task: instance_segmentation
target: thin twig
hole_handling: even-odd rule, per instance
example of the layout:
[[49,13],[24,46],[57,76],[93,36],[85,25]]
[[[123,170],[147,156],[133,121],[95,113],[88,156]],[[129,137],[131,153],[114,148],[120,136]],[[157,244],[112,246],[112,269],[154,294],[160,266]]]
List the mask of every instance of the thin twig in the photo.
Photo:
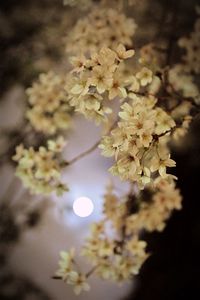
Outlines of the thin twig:
[[93,274],[99,266],[97,265],[95,266],[85,274],[86,279],[87,278]]
[[[68,166],[73,164],[84,157],[91,153],[95,150],[96,150],[99,145],[101,141],[101,139],[99,139],[93,146],[84,152],[75,157],[69,161],[65,161],[63,164],[64,166]],[[109,129],[107,133],[108,135],[117,124],[118,120],[118,117],[113,123],[111,127]]]
[[65,162],[66,166],[72,165],[72,164],[76,162],[80,159],[86,156],[92,152],[97,148],[101,141],[101,139],[99,140],[90,148],[84,152],[73,158],[72,160],[68,161]]

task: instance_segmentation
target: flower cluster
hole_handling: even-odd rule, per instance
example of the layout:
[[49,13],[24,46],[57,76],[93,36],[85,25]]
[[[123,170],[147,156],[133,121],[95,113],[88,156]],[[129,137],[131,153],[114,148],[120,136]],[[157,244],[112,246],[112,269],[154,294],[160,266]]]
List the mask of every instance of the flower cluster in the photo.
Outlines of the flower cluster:
[[[105,218],[100,222],[92,224],[91,229],[91,234],[86,240],[81,252],[81,255],[87,258],[92,265],[92,269],[86,275],[82,275],[84,279],[95,272],[101,279],[108,279],[118,283],[131,278],[138,273],[141,266],[149,255],[146,252],[146,242],[140,239],[138,235],[129,235],[125,241],[121,234],[125,223],[127,211],[126,202],[126,197],[120,202],[120,198],[113,193],[112,188],[108,188],[105,198],[104,212]],[[66,263],[66,260],[60,263],[60,268],[56,274],[69,284],[70,282],[71,268],[69,268],[68,257]],[[111,222],[113,233],[109,232],[106,232],[106,226]],[[118,211],[122,207],[122,212]],[[61,252],[62,256],[66,255]]]
[[172,67],[169,71],[169,82],[171,86],[175,91],[179,92],[186,98],[190,98],[194,99],[195,102],[199,104],[200,102],[200,91],[196,83],[195,84],[194,76],[187,72],[186,73],[185,66],[182,64],[176,64],[176,65]]
[[[85,278],[94,273],[103,279],[111,280],[115,282],[121,282],[130,279],[135,275],[137,275],[142,265],[149,255],[146,251],[147,243],[140,238],[141,230],[154,231],[162,231],[173,210],[177,210],[181,209],[181,204],[182,198],[178,189],[175,188],[174,180],[162,179],[160,176],[155,182],[154,186],[149,190],[145,190],[144,194],[133,195],[132,193],[121,197],[114,193],[112,186],[109,186],[104,198],[104,219],[92,225],[90,235],[87,239],[82,249],[81,253],[92,265],[92,269],[85,275],[81,275],[84,281],[83,288],[84,290]],[[60,263],[60,268],[56,274],[62,278],[65,282],[71,284],[71,277],[74,272],[71,267],[71,263],[72,259],[69,253],[65,252],[61,252],[62,261]],[[86,282],[85,290],[89,289]]]
[[72,285],[74,288],[74,293],[78,295],[82,291],[88,291],[90,288],[89,284],[87,283],[86,276],[85,276],[81,273],[76,271],[75,268],[75,263],[74,258],[75,252],[74,254],[74,249],[69,250],[71,251],[61,251],[60,254],[59,268],[55,275],[55,278],[57,278],[61,279],[68,284]]
[[60,181],[61,173],[61,164],[58,158],[58,154],[63,150],[65,143],[62,137],[59,137],[56,141],[50,140],[48,142],[48,148],[41,146],[39,147],[38,151],[34,150],[32,147],[28,149],[24,149],[23,145],[19,145],[16,149],[16,153],[13,159],[18,163],[16,171],[16,175],[22,180],[25,187],[29,188],[32,193],[37,194],[48,194],[54,191],[59,195],[68,190],[66,186]]
[[79,20],[66,39],[66,52],[78,55],[80,52],[87,53],[91,51],[97,51],[104,47],[111,47],[109,48],[114,49],[121,43],[127,46],[132,46],[132,37],[134,34],[136,29],[136,25],[133,19],[128,18],[122,13],[114,9],[110,8],[101,8],[97,7],[99,8],[94,8],[91,13],[88,14],[88,16]]
[[66,84],[65,89],[68,94],[68,100],[73,107],[75,107],[75,111],[82,113],[86,118],[95,120],[96,123],[106,120],[106,115],[112,112],[111,108],[107,105],[108,99],[112,100],[117,96],[123,96],[125,89],[123,88],[124,76],[123,72],[120,67],[119,64],[126,59],[134,55],[134,50],[130,50],[126,51],[125,47],[121,44],[114,51],[105,47],[103,48],[97,53],[92,54],[88,59],[83,55],[78,56],[71,59],[74,68],[71,80]]
[[152,181],[156,174],[164,177],[168,176],[166,173],[166,167],[175,167],[175,161],[170,158],[170,153],[167,146],[168,134],[176,124],[172,117],[161,108],[155,106],[157,99],[153,96],[136,96],[134,93],[131,103],[125,103],[121,106],[120,119],[116,128],[111,131],[110,135],[103,137],[100,147],[104,156],[114,157],[116,161],[115,165],[110,170],[113,175],[118,175],[123,180],[130,180],[138,183],[141,188]]
[[30,107],[27,111],[26,115],[35,130],[40,131],[48,135],[56,133],[60,129],[65,129],[69,128],[71,121],[71,117],[72,109],[66,99],[64,88],[66,78],[64,76],[55,74],[55,73],[51,71],[47,73],[40,75],[38,82],[34,82],[33,86],[27,89],[28,100]]
[[126,233],[129,235],[135,233],[144,229],[151,232],[156,230],[157,231],[161,231],[165,228],[167,219],[170,217],[173,210],[180,210],[182,206],[181,204],[182,200],[179,189],[175,189],[175,184],[173,180],[168,180],[158,177],[154,184],[154,188],[150,188],[149,194],[152,195],[150,199],[149,198],[142,202],[142,198],[138,195],[139,208],[137,212],[128,216],[126,219]]
[[130,238],[126,241],[122,242],[121,240],[116,239],[112,239],[105,236],[105,232],[100,232],[98,222],[93,230],[91,236],[87,240],[82,251],[82,255],[88,258],[89,261],[96,267],[95,272],[100,278],[114,281],[115,282],[120,282],[131,279],[135,275],[137,275],[141,266],[144,262],[147,259],[148,255],[145,250],[146,246],[146,242],[140,239],[136,236]]

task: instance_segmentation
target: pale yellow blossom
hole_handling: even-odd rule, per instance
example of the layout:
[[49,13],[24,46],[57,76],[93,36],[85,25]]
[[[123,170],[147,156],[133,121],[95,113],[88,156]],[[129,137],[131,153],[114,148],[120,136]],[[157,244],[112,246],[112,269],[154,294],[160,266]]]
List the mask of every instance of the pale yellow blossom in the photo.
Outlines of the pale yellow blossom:
[[40,131],[46,134],[52,134],[56,133],[60,129],[67,129],[70,127],[71,123],[72,108],[70,107],[69,103],[66,98],[64,89],[65,83],[65,76],[56,74],[53,72],[47,72],[49,73],[39,75],[39,80],[32,85],[32,87],[28,88],[26,92],[28,96],[28,101],[30,105],[26,113],[26,115],[35,130]]
[[140,82],[142,86],[145,86],[151,83],[153,79],[153,72],[149,69],[145,67],[143,67],[141,71],[139,71],[136,75],[136,77]]

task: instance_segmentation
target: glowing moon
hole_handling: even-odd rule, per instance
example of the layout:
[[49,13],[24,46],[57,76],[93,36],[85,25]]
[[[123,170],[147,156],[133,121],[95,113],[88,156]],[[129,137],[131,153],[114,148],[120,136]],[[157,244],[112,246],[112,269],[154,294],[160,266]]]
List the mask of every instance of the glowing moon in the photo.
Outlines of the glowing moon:
[[73,210],[76,215],[80,217],[87,217],[93,213],[94,207],[93,203],[91,199],[87,197],[80,197],[76,199],[73,204]]

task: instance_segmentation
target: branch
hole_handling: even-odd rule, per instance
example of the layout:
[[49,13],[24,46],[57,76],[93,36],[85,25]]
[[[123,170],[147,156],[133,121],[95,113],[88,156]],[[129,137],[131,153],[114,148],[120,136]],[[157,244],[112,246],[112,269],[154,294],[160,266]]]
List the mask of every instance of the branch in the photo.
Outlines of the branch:
[[101,141],[101,139],[99,140],[90,148],[84,152],[73,158],[72,160],[68,161],[65,162],[66,166],[72,165],[72,164],[76,162],[80,159],[86,156],[92,152],[97,148]]
[[[75,157],[69,161],[64,161],[63,163],[63,167],[71,165],[78,161],[80,159],[81,159],[91,153],[95,150],[96,150],[101,141],[101,139],[99,139],[93,146],[84,152]],[[109,130],[108,131],[107,133],[108,135],[117,124],[118,120],[118,117],[113,123]]]
[[86,279],[87,278],[93,274],[99,266],[100,265],[97,265],[95,266],[85,274]]

